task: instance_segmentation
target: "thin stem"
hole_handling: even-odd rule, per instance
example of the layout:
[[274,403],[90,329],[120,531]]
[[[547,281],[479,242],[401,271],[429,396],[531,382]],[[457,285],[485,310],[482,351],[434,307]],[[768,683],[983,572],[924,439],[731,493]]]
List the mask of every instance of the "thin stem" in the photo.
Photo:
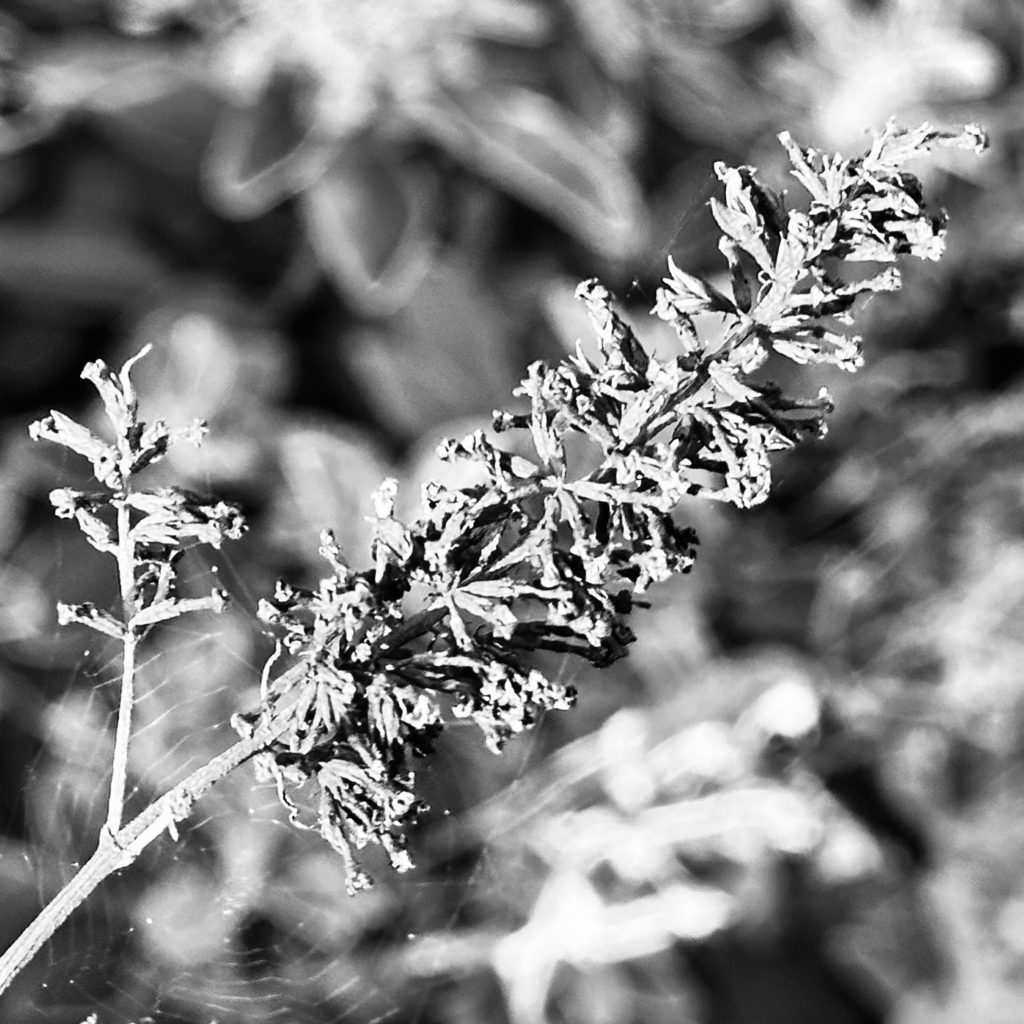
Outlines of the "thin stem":
[[116,500],[117,506],[117,519],[118,541],[117,559],[123,619],[126,624],[130,622],[135,613],[135,545],[131,533],[130,507],[127,503],[127,493]]
[[127,782],[128,753],[135,696],[134,680],[138,635],[129,628],[123,640],[123,664],[119,706],[112,763],[112,772],[108,803],[108,810],[105,828],[112,835],[121,828]]
[[259,724],[251,736],[240,740],[175,786],[117,832],[102,831],[96,851],[76,874],[0,957],[0,994],[7,990],[15,978],[69,916],[103,880],[133,863],[147,846],[188,814],[193,803],[225,776],[263,750],[288,728],[288,708],[280,714]]
[[123,497],[117,505],[118,546],[117,558],[122,607],[125,628],[120,698],[114,746],[106,828],[110,834],[116,834],[121,827],[127,783],[128,750],[130,740],[135,693],[134,681],[136,666],[136,655],[139,636],[131,624],[135,613],[135,546],[131,534],[130,509]]
[[115,845],[113,836],[103,830],[97,850],[0,958],[0,993],[6,990],[14,979],[77,906],[83,902],[103,879],[126,864],[124,852]]

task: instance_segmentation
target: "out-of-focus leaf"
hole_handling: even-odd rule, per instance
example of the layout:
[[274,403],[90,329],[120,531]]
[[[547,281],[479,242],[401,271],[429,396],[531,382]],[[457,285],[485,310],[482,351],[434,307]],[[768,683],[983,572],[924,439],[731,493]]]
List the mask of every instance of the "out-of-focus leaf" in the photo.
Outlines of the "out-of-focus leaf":
[[240,695],[256,683],[256,670],[249,667],[254,660],[253,631],[240,611],[231,611],[191,623],[192,629],[173,624],[150,641],[148,653],[136,673],[138,695],[134,716],[134,728],[129,764],[131,773],[150,793],[161,793],[231,744],[230,715],[239,709]]
[[290,383],[290,369],[282,340],[232,291],[202,281],[180,281],[137,323],[130,345],[132,354],[145,344],[152,343],[155,351],[134,371],[140,392],[148,394],[153,405],[169,409],[184,421],[218,414],[230,418],[243,409],[271,404],[280,399]]
[[346,874],[343,862],[328,849],[314,848],[307,851],[301,851],[287,860],[281,872],[267,892],[264,910],[287,932],[301,937],[304,943],[335,956],[342,950],[348,950],[358,942],[362,933],[380,924],[385,917],[394,911],[395,896],[384,883],[360,894],[358,899],[345,899]]
[[676,0],[646,0],[646,7],[656,9],[661,18],[667,21],[675,21],[680,28],[706,39],[721,41],[737,33],[749,30],[768,18],[773,12],[774,0],[718,0],[710,5],[703,0],[687,0],[681,3]]
[[[8,11],[2,11],[0,15],[0,61],[6,62],[14,62],[23,46],[25,35],[25,29],[20,20]],[[0,89],[8,86],[7,76],[3,75],[0,79]]]
[[51,623],[52,610],[47,595],[33,576],[14,565],[0,563],[0,645],[13,641],[24,640],[38,636]]
[[71,694],[49,706],[42,717],[42,732],[47,758],[29,778],[25,793],[26,815],[34,838],[62,863],[74,862],[91,852],[106,809],[102,796],[108,775],[113,742],[113,730],[106,708],[95,693]]
[[319,178],[330,161],[333,144],[320,139],[310,130],[308,105],[310,101],[308,89],[297,76],[278,73],[271,77],[256,103],[250,106],[231,107],[224,112],[207,154],[204,177],[208,194],[215,206],[229,216],[244,219],[258,216]]
[[[19,200],[29,189],[32,183],[32,169],[23,154],[15,153],[4,154],[0,167],[0,214],[2,214]],[[0,124],[0,153],[4,149],[2,141],[3,126]]]
[[[62,315],[53,319],[53,329],[62,331],[67,307],[91,313],[122,305],[151,287],[167,271],[135,233],[131,220],[135,208],[133,176],[123,164],[94,143],[80,138],[64,143],[63,160],[51,162],[44,172],[50,183],[49,202],[41,216],[28,204],[0,222],[0,285],[11,298],[19,298],[36,325],[52,317],[52,306],[64,307]],[[44,303],[42,311],[31,311],[31,304]],[[49,358],[61,356],[58,348]]]
[[[12,546],[19,534],[28,504],[28,468],[34,461],[28,453],[28,444],[35,448],[39,447],[30,441],[19,424],[17,429],[0,431],[0,557],[5,556]],[[47,493],[41,488],[39,493]]]
[[359,312],[375,316],[392,314],[406,303],[422,281],[429,266],[434,247],[431,229],[437,210],[437,189],[424,170],[400,161],[383,159],[366,140],[356,139],[336,154],[325,174],[302,194],[302,210],[309,240],[321,263],[349,305]]
[[728,37],[750,29],[767,16],[767,0],[730,0],[724,3],[682,2],[678,0],[602,0],[597,6],[585,0],[574,0],[576,19],[583,38],[612,76],[627,80],[649,77],[654,101],[662,115],[695,139],[732,143],[752,137],[765,122],[767,113],[756,89],[744,79],[732,55],[720,45]]
[[134,908],[135,928],[150,957],[159,964],[176,968],[198,967],[230,956],[230,937],[237,923],[237,916],[222,901],[216,881],[212,875],[196,867],[181,866],[161,877],[142,895]]
[[[0,314],[0,406],[12,419],[11,426],[17,432],[24,433],[25,418],[52,401],[49,395],[80,366],[82,356],[76,343],[83,321],[87,322],[96,310],[55,301],[48,310],[39,309],[40,303],[31,296],[22,302],[14,301],[8,292],[8,308]],[[0,526],[0,538],[7,532],[5,526]]]
[[108,5],[104,0],[9,0],[8,5],[14,14],[34,27],[57,28],[74,28],[82,24],[94,23]]
[[570,0],[577,28],[588,48],[613,77],[626,80],[634,78],[642,68],[647,45],[646,20],[642,5],[626,0]]
[[275,453],[280,482],[274,489],[274,497],[269,512],[268,535],[270,542],[311,565],[321,563],[318,553],[320,532],[325,529],[333,530],[344,555],[358,568],[369,563],[370,528],[366,518],[374,513],[372,494],[388,473],[388,466],[371,438],[355,429],[328,422],[293,422],[285,425],[276,435]]
[[10,219],[0,224],[0,288],[28,300],[51,303],[55,301],[92,309],[121,306],[155,285],[167,273],[158,258],[129,234],[117,226],[85,223],[69,218],[39,223]]
[[499,317],[475,285],[468,269],[456,263],[434,263],[407,307],[385,323],[357,329],[343,340],[342,355],[355,377],[362,383],[365,396],[384,427],[401,439],[410,439],[432,426],[475,412],[488,412],[503,401],[519,378]]
[[[94,550],[77,531],[68,532],[65,524],[45,519],[43,524],[27,533],[11,553],[9,564],[46,597],[47,614],[40,627],[29,635],[9,638],[4,654],[9,658],[24,665],[73,668],[81,664],[84,646],[98,653],[112,642],[91,633],[85,642],[86,631],[76,627],[57,626],[55,610],[58,600],[71,605],[90,601],[104,607],[113,602],[116,585],[111,576],[108,557]],[[41,599],[30,592],[23,597],[35,610],[34,614],[42,614]],[[65,482],[70,475],[66,458],[62,466]],[[86,485],[86,474],[83,470],[78,479]]]
[[551,29],[552,15],[543,3],[536,0],[475,0],[467,6],[464,16],[467,26],[474,35],[503,42],[522,44],[539,44],[546,39]]
[[272,410],[288,388],[293,374],[282,339],[231,290],[200,281],[181,281],[142,317],[125,347],[124,359],[135,353],[145,343],[155,346],[150,357],[139,365],[136,377],[140,392],[148,396],[146,404],[153,408],[173,411],[173,422],[184,424],[198,418],[208,421],[211,429],[200,448],[184,445],[172,448],[168,458],[177,472],[209,489],[212,480],[237,481],[255,477],[266,454],[269,420],[277,415]]
[[70,112],[112,112],[160,98],[176,88],[182,77],[182,57],[155,43],[127,43],[115,37],[89,32],[56,37],[56,41],[37,44],[24,59],[21,78],[25,100],[20,110],[7,116],[0,127],[0,145],[8,150],[32,143],[61,123]]
[[32,63],[29,73],[30,91],[35,102],[43,106],[60,110],[87,109],[91,111],[111,111],[161,97],[176,86],[182,70],[175,56],[163,49],[146,44],[126,45],[122,40],[100,37],[70,37],[53,49],[41,52]]
[[[799,29],[800,50],[777,52],[764,62],[765,79],[773,82],[781,103],[802,105],[814,121],[814,136],[839,149],[860,144],[866,125],[880,125],[892,116],[913,122],[921,119],[922,110],[935,119],[939,105],[977,101],[992,94],[1004,76],[1005,62],[995,43],[975,30],[972,17],[977,5],[956,0],[941,4],[920,3],[915,0],[897,0],[873,7],[845,0],[789,0],[790,13]],[[951,153],[944,156],[949,165],[967,164]],[[786,118],[791,125],[797,116],[795,112]]]
[[[829,985],[837,964],[851,959],[833,955],[831,944],[866,902],[906,883],[905,870],[878,839],[827,790],[815,764],[830,772],[843,751],[812,722],[821,707],[805,677],[797,678],[768,651],[752,658],[717,663],[716,687],[733,675],[730,719],[751,692],[763,689],[755,714],[758,724],[699,721],[683,729],[678,717],[701,719],[714,705],[676,706],[663,701],[651,710],[621,710],[594,733],[575,741],[461,821],[476,830],[500,881],[480,894],[526,923],[498,939],[487,926],[429,934],[393,965],[399,976],[411,967],[418,975],[452,976],[480,958],[489,957],[514,1020],[532,1024],[581,1006],[560,963],[583,971],[629,963],[641,970],[681,941],[700,966],[701,1011],[693,1019],[732,1021],[732,1006],[752,1021],[761,1002],[774,999],[770,1020],[835,1020],[880,1020],[874,1016],[851,1016],[860,983]],[[912,917],[913,932],[900,933],[906,941],[934,942],[931,922]],[[620,994],[630,1002],[619,1016],[637,1020],[634,990],[644,983],[632,976]],[[694,979],[677,968],[665,980],[681,996]],[[828,722],[840,728],[846,712],[833,705]],[[795,729],[788,713],[795,710],[801,722]],[[789,749],[788,765],[777,755]]]
[[904,994],[930,990],[937,994],[950,977],[951,957],[927,887],[904,881],[889,890],[864,895],[859,902],[856,919],[840,930],[835,944],[837,954],[844,962],[865,974],[886,990],[886,995],[894,1001]]
[[645,125],[629,89],[625,84],[610,77],[605,69],[593,57],[581,50],[567,49],[559,62],[559,92],[565,105],[577,115],[621,157],[633,156],[641,146]]
[[[5,948],[16,939],[22,928],[29,924],[39,909],[40,874],[38,862],[42,859],[44,868],[53,868],[44,859],[36,856],[37,851],[27,844],[3,836],[0,840],[0,903],[4,908],[4,913],[0,919],[0,942]],[[46,891],[55,892],[60,888],[59,879],[49,876],[42,884]],[[51,869],[45,875],[54,875]]]
[[28,116],[21,112],[0,117],[0,156],[8,156],[26,148],[45,136],[58,124],[60,119],[48,112],[43,116]]
[[213,90],[197,73],[181,68],[175,76],[167,75],[166,87],[163,91],[145,90],[138,94],[120,97],[117,104],[106,102],[95,105],[91,122],[104,137],[136,160],[161,173],[194,180],[198,177],[203,154],[209,144],[222,103]]
[[[878,919],[874,934],[854,936],[850,953],[886,958],[883,980],[898,987],[893,1024],[954,1024],[971,1019],[999,1024],[1014,1024],[1016,1008],[1022,1004],[1024,989],[1021,968],[1024,958],[1024,908],[1021,897],[1022,804],[1017,779],[1003,775],[1002,783],[985,793],[986,799],[959,820],[946,818],[948,859],[922,888],[930,912],[942,922],[945,954],[953,961],[950,981],[941,989],[909,986],[897,973],[904,960],[916,961],[921,955],[906,927],[895,931],[890,920]],[[881,916],[870,906],[864,916],[866,925]],[[894,956],[891,944],[902,939],[905,946]]]
[[[679,266],[695,270],[716,263],[720,256],[717,246],[719,235],[714,219],[705,216],[706,204],[718,187],[718,181],[709,169],[714,161],[708,149],[699,149],[670,169],[654,188],[648,199],[652,224],[656,226],[651,247],[659,246],[658,252],[653,253],[646,269],[650,276],[660,275],[663,271],[666,253],[671,253]],[[652,288],[650,295],[652,305],[654,292]]]
[[624,259],[639,251],[645,241],[646,225],[638,186],[627,164],[603,138],[549,97],[524,87],[504,86],[450,94],[409,111],[421,130],[496,184],[551,218],[571,234],[604,255]]
[[773,119],[757,90],[746,80],[730,55],[712,47],[703,47],[679,39],[671,46],[664,47],[651,66],[653,98],[662,115],[692,137],[702,141],[736,145],[747,141]]
[[995,87],[1002,75],[1002,62],[997,52],[987,41],[965,34],[935,31],[907,41],[903,36],[891,38],[886,46],[873,47],[845,58],[849,70],[831,91],[822,89],[815,97],[820,128],[841,147],[850,137],[853,124],[878,124],[892,116],[907,117],[926,103],[931,105],[972,100],[985,95]]

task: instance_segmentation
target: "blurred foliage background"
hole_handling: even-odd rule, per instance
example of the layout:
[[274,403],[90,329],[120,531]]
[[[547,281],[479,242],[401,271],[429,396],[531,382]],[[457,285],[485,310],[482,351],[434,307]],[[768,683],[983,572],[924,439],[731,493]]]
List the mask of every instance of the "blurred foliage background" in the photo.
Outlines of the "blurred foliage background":
[[[984,123],[994,146],[982,162],[950,154],[923,173],[951,214],[950,251],[941,264],[909,268],[903,294],[873,300],[863,314],[869,366],[853,379],[826,379],[839,404],[828,439],[779,459],[775,495],[756,512],[690,508],[704,545],[694,574],[657,594],[630,659],[603,674],[571,668],[581,702],[495,758],[470,734],[452,731],[423,779],[432,810],[413,842],[420,867],[349,900],[334,856],[319,840],[287,830],[269,793],[244,771],[206,798],[179,844],[166,841],[89,900],[1,1005],[5,1022],[176,1024],[371,1021],[759,1024],[1010,1024],[1024,1004],[1024,599],[1024,7],[1011,0],[66,0],[7,0],[0,11],[0,905],[0,943],[7,943],[89,852],[102,819],[114,706],[112,652],[55,625],[54,602],[113,597],[107,566],[48,510],[50,488],[84,483],[81,468],[27,441],[26,423],[51,405],[89,416],[80,365],[99,355],[115,363],[151,340],[157,351],[138,369],[145,414],[211,420],[210,440],[159,469],[189,486],[242,502],[253,528],[233,552],[188,567],[198,594],[215,574],[240,598],[227,618],[159,635],[145,664],[132,775],[140,803],[230,743],[229,715],[250,705],[265,648],[252,609],[276,578],[316,574],[317,531],[332,525],[349,553],[364,551],[369,495],[383,474],[396,474],[413,503],[439,437],[483,424],[533,358],[555,357],[590,331],[571,297],[577,280],[597,273],[639,319],[650,305],[668,253],[691,272],[717,273],[716,233],[706,210],[715,159],[755,165],[782,184],[777,131],[855,154],[884,120]],[[672,343],[652,320],[640,334],[655,346]]]

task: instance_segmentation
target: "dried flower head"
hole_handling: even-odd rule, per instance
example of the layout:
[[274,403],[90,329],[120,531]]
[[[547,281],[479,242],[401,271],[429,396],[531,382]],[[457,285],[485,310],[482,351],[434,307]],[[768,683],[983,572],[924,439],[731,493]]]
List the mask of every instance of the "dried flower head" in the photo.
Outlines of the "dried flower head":
[[[372,841],[384,846],[397,869],[409,866],[401,836],[419,807],[412,794],[412,765],[437,736],[444,706],[478,723],[493,749],[535,722],[543,711],[572,703],[572,689],[546,677],[529,655],[540,650],[575,654],[600,667],[622,656],[633,637],[627,621],[637,593],[692,566],[696,536],[674,516],[681,498],[700,496],[748,507],[765,500],[771,487],[770,453],[823,434],[831,403],[827,393],[797,398],[754,376],[773,352],[798,363],[830,363],[848,371],[861,365],[860,339],[845,332],[857,296],[900,286],[895,267],[862,281],[845,282],[838,274],[843,262],[894,261],[903,254],[933,260],[943,250],[944,218],[925,210],[918,181],[901,165],[937,145],[985,146],[978,128],[951,135],[925,126],[909,132],[889,124],[862,159],[848,160],[801,148],[783,134],[795,175],[811,196],[808,210],[792,209],[749,168],[715,168],[725,187],[724,202],[711,201],[731,277],[730,295],[678,269],[672,262],[652,313],[676,326],[681,351],[670,358],[654,358],[615,310],[610,294],[594,280],[578,289],[598,335],[598,355],[589,359],[582,350],[558,365],[534,364],[517,392],[527,409],[494,414],[496,430],[525,432],[536,454],[529,458],[502,450],[480,432],[441,444],[441,458],[470,461],[482,472],[482,482],[462,487],[427,484],[419,517],[407,525],[394,516],[395,483],[387,480],[377,493],[370,569],[353,571],[328,535],[321,550],[332,572],[313,590],[282,587],[260,610],[294,665],[265,683],[263,708],[237,725],[247,733],[262,719],[282,716],[288,727],[261,758],[296,818],[302,819],[288,788],[311,782],[319,787],[318,826],[351,866],[351,887],[366,884],[352,853]],[[590,442],[597,468],[577,476],[566,452],[570,434]]]
[[172,445],[184,442],[200,444],[207,427],[199,420],[184,428],[170,429],[161,419],[149,424],[139,419],[138,400],[131,377],[133,366],[150,351],[147,345],[115,373],[101,360],[88,363],[81,373],[99,392],[113,440],[103,440],[88,427],[55,410],[29,427],[30,437],[60,445],[88,459],[104,491],[88,492],[67,488],[56,489],[49,495],[58,518],[74,519],[91,546],[118,560],[123,606],[121,619],[90,604],[57,607],[61,624],[75,622],[116,638],[191,611],[223,609],[228,596],[220,589],[203,598],[180,598],[175,595],[175,567],[184,550],[199,543],[220,547],[224,540],[240,538],[246,526],[239,510],[229,502],[211,501],[181,488],[165,487],[147,491],[134,488],[134,480],[144,469],[160,460]]

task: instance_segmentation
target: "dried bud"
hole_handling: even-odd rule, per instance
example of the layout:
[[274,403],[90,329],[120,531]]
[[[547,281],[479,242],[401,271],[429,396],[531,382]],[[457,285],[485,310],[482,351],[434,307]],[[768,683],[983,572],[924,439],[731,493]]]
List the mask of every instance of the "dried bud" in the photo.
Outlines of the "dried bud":
[[54,410],[46,417],[30,425],[29,434],[33,440],[45,440],[58,444],[87,458],[92,465],[97,480],[114,490],[121,489],[124,481],[119,464],[119,456],[117,450],[97,437],[87,428],[61,413]]
[[124,625],[106,611],[98,608],[91,603],[85,603],[74,605],[59,603],[57,607],[57,618],[60,625],[76,624],[86,626],[95,631],[122,641],[126,633]]

